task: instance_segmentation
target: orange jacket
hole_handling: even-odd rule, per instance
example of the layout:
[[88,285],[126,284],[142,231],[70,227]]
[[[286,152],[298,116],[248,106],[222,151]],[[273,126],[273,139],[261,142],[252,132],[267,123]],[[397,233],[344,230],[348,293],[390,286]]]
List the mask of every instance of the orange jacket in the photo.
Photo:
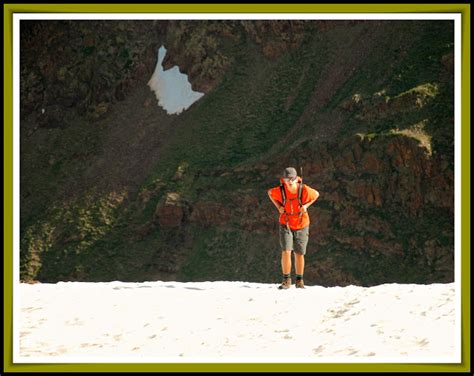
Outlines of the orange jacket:
[[[279,220],[280,224],[287,225],[287,223],[291,230],[298,230],[309,226],[310,221],[309,214],[305,212],[301,214],[298,198],[298,189],[297,189],[295,193],[290,193],[282,179],[279,181],[284,185],[286,197],[285,213],[281,214]],[[302,205],[312,201],[317,198],[318,194],[316,190],[305,184],[303,188],[301,199]],[[270,194],[273,199],[283,205],[283,200],[280,188],[280,186],[270,189]],[[298,188],[302,179],[298,176]]]

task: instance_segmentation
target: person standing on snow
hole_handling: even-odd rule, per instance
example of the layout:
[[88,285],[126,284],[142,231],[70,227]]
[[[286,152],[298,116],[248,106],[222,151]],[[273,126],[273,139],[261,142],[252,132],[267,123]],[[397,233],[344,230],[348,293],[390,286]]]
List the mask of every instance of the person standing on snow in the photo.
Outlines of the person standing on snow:
[[296,168],[288,167],[283,172],[280,182],[280,186],[267,190],[270,199],[278,210],[280,214],[279,219],[279,239],[282,252],[281,257],[281,264],[283,276],[283,283],[277,288],[282,289],[287,289],[291,287],[291,270],[292,266],[291,251],[295,253],[296,288],[304,288],[303,276],[304,270],[304,257],[309,237],[309,227],[310,219],[307,210],[319,197],[319,192],[303,183],[301,177],[297,176]]

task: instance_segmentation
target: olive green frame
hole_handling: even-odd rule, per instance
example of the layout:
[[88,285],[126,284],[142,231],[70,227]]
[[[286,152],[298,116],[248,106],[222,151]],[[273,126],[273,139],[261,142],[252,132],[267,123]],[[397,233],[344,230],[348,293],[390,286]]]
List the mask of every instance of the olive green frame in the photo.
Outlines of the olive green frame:
[[[80,4],[4,4],[4,181],[4,357],[3,372],[198,372],[251,372],[444,372],[470,372],[470,199],[470,4],[81,4]],[[462,341],[461,348],[462,362],[458,364],[416,364],[358,363],[304,363],[278,364],[256,363],[249,364],[239,363],[126,363],[114,364],[110,363],[76,364],[13,364],[12,344],[13,340],[12,326],[13,310],[13,103],[13,13],[48,13],[50,12],[73,13],[454,13],[461,14],[462,30],[461,65],[461,178],[461,291]]]

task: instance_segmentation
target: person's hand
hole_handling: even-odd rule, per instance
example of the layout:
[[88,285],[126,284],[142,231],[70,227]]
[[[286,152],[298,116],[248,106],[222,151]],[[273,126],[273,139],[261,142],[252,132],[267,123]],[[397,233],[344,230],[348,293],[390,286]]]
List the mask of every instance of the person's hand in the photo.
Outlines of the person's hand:
[[307,206],[306,205],[302,205],[301,210],[304,214],[305,213],[307,212]]
[[285,210],[283,206],[280,206],[278,209],[279,213],[282,214],[286,211]]

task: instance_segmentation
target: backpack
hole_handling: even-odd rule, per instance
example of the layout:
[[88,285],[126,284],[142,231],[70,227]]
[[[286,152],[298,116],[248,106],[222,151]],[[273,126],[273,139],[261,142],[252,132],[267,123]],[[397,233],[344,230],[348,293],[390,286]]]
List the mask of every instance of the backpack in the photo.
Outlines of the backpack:
[[[280,183],[280,188],[282,199],[282,203],[283,207],[285,207],[286,201],[286,194],[285,190],[284,185],[283,183]],[[302,204],[302,200],[301,199],[304,186],[304,183],[302,182],[301,181],[298,190],[298,199],[299,205],[301,208]]]

